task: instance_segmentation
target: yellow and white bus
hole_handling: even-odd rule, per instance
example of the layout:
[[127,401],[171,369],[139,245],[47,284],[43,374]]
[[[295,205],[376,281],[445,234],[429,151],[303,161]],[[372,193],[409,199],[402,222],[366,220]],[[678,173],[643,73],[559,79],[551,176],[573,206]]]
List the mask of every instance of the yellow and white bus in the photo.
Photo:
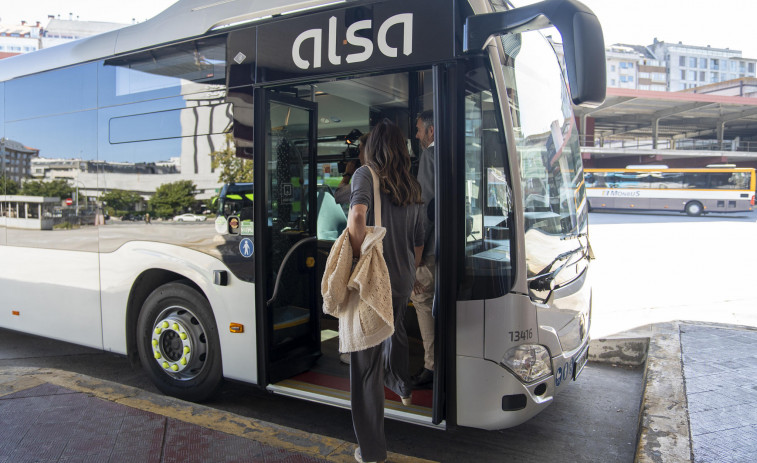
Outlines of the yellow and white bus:
[[707,213],[727,213],[752,211],[755,203],[755,169],[725,166],[700,168],[668,168],[664,166],[630,166],[624,169],[585,169],[586,192],[591,210],[614,209],[623,209],[684,212],[689,215],[696,216]]
[[[345,210],[334,200],[332,188],[349,133],[367,133],[376,122],[388,117],[400,125],[412,146],[416,114],[432,108],[435,120],[436,201],[435,374],[433,390],[418,391],[410,408],[388,395],[386,417],[436,427],[456,425],[495,429],[521,424],[544,409],[577,378],[587,359],[591,306],[587,221],[581,157],[572,105],[600,105],[605,98],[605,57],[601,27],[591,11],[575,0],[551,0],[514,9],[507,2],[474,0],[268,0],[250,1],[181,0],[151,20],[97,36],[0,61],[0,136],[38,150],[40,159],[52,160],[37,172],[37,180],[64,179],[91,192],[91,201],[101,207],[112,198],[134,198],[124,209],[151,213],[150,222],[109,221],[48,230],[16,228],[11,220],[0,222],[0,327],[124,354],[140,365],[162,392],[190,400],[208,399],[225,378],[255,384],[271,392],[349,408],[348,368],[338,362],[336,320],[323,315],[319,287],[329,249],[346,222]],[[539,194],[552,208],[548,211],[527,211],[524,189],[535,178],[548,187]],[[546,34],[562,33],[569,84]],[[206,207],[216,197],[229,201],[232,182],[245,195],[227,210]],[[169,221],[176,213],[208,211],[207,221]],[[412,352],[411,369],[422,364],[422,352]]]

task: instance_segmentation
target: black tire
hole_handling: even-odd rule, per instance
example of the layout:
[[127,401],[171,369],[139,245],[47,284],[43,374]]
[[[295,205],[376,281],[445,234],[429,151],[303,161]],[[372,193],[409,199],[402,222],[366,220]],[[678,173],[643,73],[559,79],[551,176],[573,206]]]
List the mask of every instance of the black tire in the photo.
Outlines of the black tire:
[[216,393],[222,382],[222,365],[218,329],[209,303],[205,297],[190,286],[176,281],[159,287],[150,294],[143,305],[137,323],[137,342],[141,364],[156,387],[164,393],[181,399],[196,402],[209,399]]
[[685,213],[690,216],[701,216],[704,210],[703,206],[700,202],[696,201],[691,201],[686,204],[685,209]]

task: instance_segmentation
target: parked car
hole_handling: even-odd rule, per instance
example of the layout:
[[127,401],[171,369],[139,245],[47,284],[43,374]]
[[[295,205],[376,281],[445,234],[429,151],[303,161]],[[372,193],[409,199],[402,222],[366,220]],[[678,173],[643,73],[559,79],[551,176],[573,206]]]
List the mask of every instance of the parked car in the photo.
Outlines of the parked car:
[[140,221],[143,219],[143,215],[137,214],[128,213],[120,217],[121,221]]
[[206,216],[189,213],[178,215],[173,218],[173,221],[182,222],[198,222],[206,220]]

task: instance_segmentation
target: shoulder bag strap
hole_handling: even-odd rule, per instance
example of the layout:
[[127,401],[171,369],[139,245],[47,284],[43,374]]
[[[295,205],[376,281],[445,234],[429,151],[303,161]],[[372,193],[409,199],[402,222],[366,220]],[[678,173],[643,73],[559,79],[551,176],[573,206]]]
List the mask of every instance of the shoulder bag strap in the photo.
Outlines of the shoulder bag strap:
[[370,166],[366,166],[370,171],[372,175],[373,182],[374,210],[374,225],[378,227],[382,227],[381,218],[381,206],[380,185],[378,176],[373,170]]

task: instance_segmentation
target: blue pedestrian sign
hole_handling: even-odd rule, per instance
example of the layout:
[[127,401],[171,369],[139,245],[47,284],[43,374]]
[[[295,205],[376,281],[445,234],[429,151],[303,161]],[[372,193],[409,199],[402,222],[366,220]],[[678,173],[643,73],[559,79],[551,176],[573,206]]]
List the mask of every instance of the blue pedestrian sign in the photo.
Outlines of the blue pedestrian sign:
[[249,238],[243,238],[239,245],[239,250],[243,257],[248,258],[252,256],[254,250],[253,241]]

